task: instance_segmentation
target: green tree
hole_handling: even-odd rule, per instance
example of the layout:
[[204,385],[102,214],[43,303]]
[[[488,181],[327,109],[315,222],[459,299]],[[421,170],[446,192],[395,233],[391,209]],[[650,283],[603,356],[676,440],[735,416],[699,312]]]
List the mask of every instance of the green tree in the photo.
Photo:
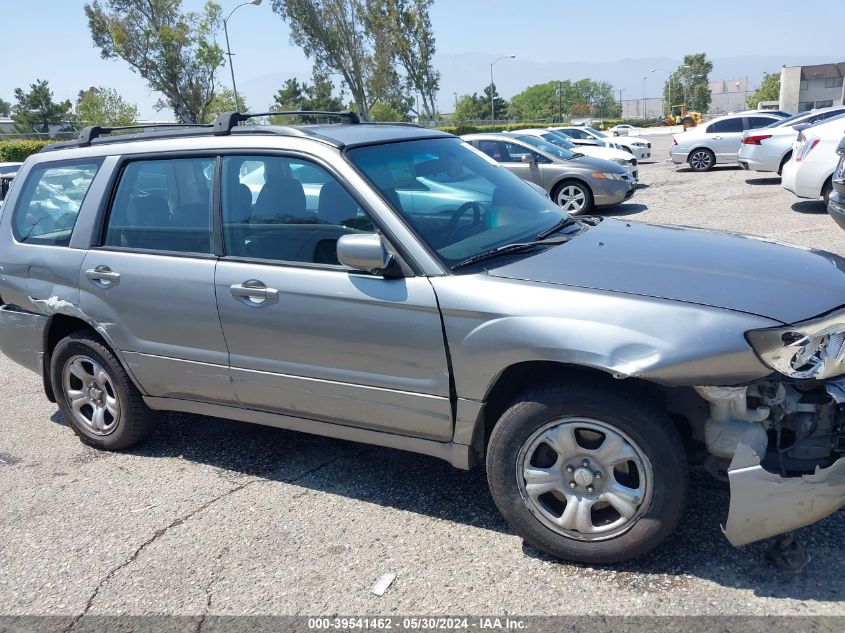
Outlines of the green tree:
[[366,121],[371,103],[368,92],[375,66],[371,36],[365,31],[365,8],[362,0],[272,0],[272,9],[284,19],[290,27],[292,42],[301,47],[308,58],[312,60],[319,72],[327,74],[335,72],[340,74],[349,90],[359,115]]
[[382,101],[378,101],[370,107],[369,116],[370,120],[382,122],[398,122],[403,121],[407,118],[403,113],[394,108],[391,104]]
[[433,58],[435,51],[435,40],[429,14],[429,10],[434,0],[368,0],[368,27],[375,35],[384,34],[389,43],[391,62],[398,64],[404,71],[406,87],[420,95],[423,111],[428,120],[433,120],[436,115],[436,97],[439,89],[440,73],[433,67]]
[[30,85],[28,93],[17,87],[14,92],[16,102],[10,110],[16,131],[22,134],[43,133],[49,133],[49,126],[67,122],[71,115],[72,104],[70,100],[56,103],[53,99],[53,93],[46,80],[38,80]]
[[220,88],[215,91],[213,99],[208,107],[204,119],[200,122],[207,123],[213,122],[218,115],[225,112],[229,112],[238,111],[239,107],[245,112],[249,112],[249,107],[243,95],[239,94],[236,102],[234,91],[229,88]]
[[511,98],[508,112],[511,117],[529,120],[562,119],[565,114],[578,114],[572,110],[576,104],[583,104],[579,107],[582,112],[586,108],[597,116],[608,118],[621,115],[620,107],[613,94],[613,87],[608,82],[598,82],[587,78],[574,82],[568,80],[554,81],[533,85]]
[[112,127],[132,125],[138,119],[139,113],[136,105],[125,101],[116,90],[103,87],[92,87],[87,90],[80,91],[76,102],[75,117],[78,122],[83,125],[99,125]]
[[[312,76],[312,84],[301,83],[295,78],[288,79],[274,97],[274,102],[270,107],[271,111],[311,110],[336,112],[344,109],[343,95],[335,96],[334,92],[335,88],[333,83],[327,76],[315,71]],[[272,117],[271,122],[280,124],[284,122],[283,117]],[[294,121],[301,121],[300,117],[293,117]],[[286,120],[291,123],[291,118]]]
[[764,101],[779,101],[780,95],[780,73],[764,73],[760,87],[748,97],[747,102],[748,107],[752,109],[756,109],[759,102]]
[[217,86],[216,73],[223,64],[223,52],[213,39],[221,24],[221,10],[219,5],[210,0],[206,4],[202,12],[181,12],[182,0],[94,0],[84,6],[94,44],[104,59],[122,59],[147,82],[150,87],[165,97],[156,106],[160,108],[170,107],[181,122],[193,123],[207,120]]
[[485,118],[485,115],[489,117],[489,100],[485,106],[484,98],[475,93],[470,95],[463,95],[458,98],[455,109],[454,118],[457,123],[464,123]]
[[500,97],[497,91],[495,83],[494,84],[484,87],[484,102],[486,105],[486,115],[489,116],[491,107],[491,99],[493,106],[493,111],[494,119],[497,120],[505,118],[508,111],[508,101]]
[[706,53],[685,54],[683,62],[671,75],[664,86],[664,98],[670,106],[685,102],[687,110],[706,112],[709,108],[711,97],[709,85],[709,75],[713,67],[712,62],[707,59]]
[[6,117],[10,116],[11,108],[11,103],[0,98],[0,116]]

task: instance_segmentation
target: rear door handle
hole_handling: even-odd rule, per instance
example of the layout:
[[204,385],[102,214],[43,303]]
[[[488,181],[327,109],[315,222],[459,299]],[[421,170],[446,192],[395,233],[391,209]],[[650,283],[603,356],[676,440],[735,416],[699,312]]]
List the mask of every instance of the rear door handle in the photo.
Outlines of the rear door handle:
[[254,303],[260,303],[266,300],[278,298],[279,292],[277,289],[269,288],[261,281],[252,279],[239,284],[234,284],[230,286],[230,291],[233,296],[247,299]]
[[85,270],[85,276],[90,280],[99,282],[103,285],[110,285],[118,282],[120,278],[120,274],[111,270],[108,266],[100,265],[92,269]]

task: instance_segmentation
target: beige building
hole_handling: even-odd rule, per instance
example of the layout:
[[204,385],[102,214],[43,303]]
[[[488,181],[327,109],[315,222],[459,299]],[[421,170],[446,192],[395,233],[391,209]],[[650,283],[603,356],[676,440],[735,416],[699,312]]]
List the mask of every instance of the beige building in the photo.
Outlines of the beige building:
[[845,62],[822,64],[821,65],[784,67],[781,70],[781,77],[779,101],[779,108],[791,112],[800,112],[835,105],[845,105],[845,86],[843,82],[845,75]]

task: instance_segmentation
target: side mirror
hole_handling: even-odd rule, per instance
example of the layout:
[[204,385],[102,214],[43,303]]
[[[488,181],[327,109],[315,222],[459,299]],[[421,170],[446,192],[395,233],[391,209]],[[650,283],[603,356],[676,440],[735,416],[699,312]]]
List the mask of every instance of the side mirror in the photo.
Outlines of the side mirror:
[[529,154],[523,154],[521,160],[522,163],[530,164],[534,164],[535,162],[533,155]]
[[388,252],[380,235],[367,233],[369,234],[347,234],[340,237],[337,242],[336,247],[337,256],[340,263],[356,270],[364,271],[375,274],[381,273],[389,268],[393,262],[393,256]]

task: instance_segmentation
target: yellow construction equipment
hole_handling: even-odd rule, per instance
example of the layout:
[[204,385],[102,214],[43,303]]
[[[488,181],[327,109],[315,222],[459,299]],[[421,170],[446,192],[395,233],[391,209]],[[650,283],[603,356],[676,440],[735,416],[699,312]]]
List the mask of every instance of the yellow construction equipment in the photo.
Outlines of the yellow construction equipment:
[[702,113],[695,111],[687,111],[685,104],[671,105],[671,112],[665,118],[666,125],[683,125],[685,130],[696,126],[700,124],[702,120]]

